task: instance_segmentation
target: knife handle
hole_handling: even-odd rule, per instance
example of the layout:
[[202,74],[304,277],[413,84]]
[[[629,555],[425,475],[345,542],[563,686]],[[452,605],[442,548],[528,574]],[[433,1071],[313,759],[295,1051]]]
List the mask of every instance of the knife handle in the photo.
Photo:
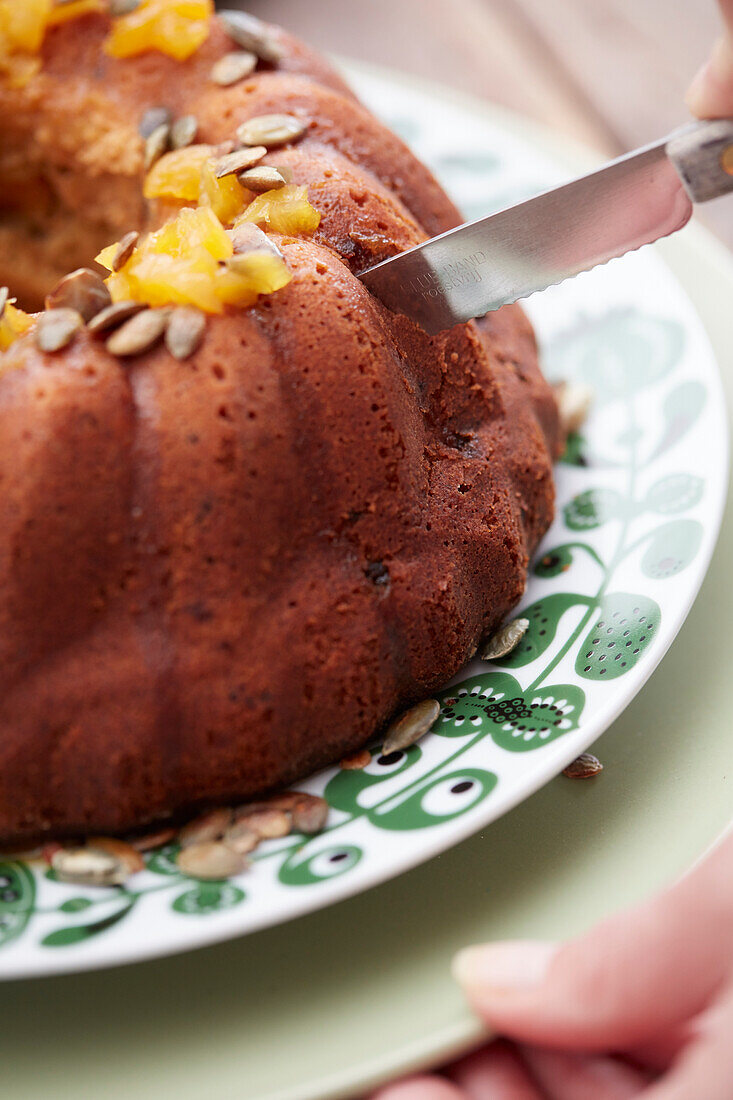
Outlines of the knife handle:
[[733,191],[733,119],[721,119],[694,123],[675,131],[667,140],[666,151],[669,158],[676,168],[693,203],[705,202]]

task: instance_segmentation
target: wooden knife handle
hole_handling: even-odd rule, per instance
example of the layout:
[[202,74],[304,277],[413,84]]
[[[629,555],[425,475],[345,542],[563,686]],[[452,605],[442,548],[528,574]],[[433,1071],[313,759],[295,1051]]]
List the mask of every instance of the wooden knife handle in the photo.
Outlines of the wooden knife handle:
[[674,132],[667,141],[666,148],[667,154],[677,170],[693,203],[702,203],[733,191],[733,119],[721,119],[694,123]]

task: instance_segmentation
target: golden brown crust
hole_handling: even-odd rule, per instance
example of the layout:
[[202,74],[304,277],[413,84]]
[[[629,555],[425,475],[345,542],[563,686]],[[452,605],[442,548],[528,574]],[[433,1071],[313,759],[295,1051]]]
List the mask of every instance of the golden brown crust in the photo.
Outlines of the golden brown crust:
[[[523,592],[528,557],[552,517],[551,459],[560,444],[556,406],[539,372],[532,330],[517,306],[432,339],[373,300],[353,272],[446,226],[454,209],[424,168],[349,96],[299,46],[290,48],[317,76],[265,74],[225,93],[202,86],[201,74],[226,47],[217,33],[197,58],[181,67],[153,56],[126,63],[102,60],[105,94],[116,100],[123,132],[131,134],[141,111],[169,88],[176,109],[199,115],[206,140],[221,140],[243,118],[267,109],[307,112],[314,125],[303,143],[268,160],[289,165],[323,216],[314,239],[279,239],[294,281],[253,308],[210,318],[204,344],[188,361],[176,364],[162,347],[125,364],[85,332],[63,354],[45,355],[25,336],[6,353],[0,393],[0,839],[21,840],[38,834],[122,830],[208,803],[243,797],[292,780],[361,746],[396,709],[433,691],[458,670],[481,636],[497,626]],[[72,32],[49,41],[44,80],[70,74]],[[98,46],[76,65],[79,94],[92,95]],[[134,88],[141,72],[147,81],[142,100]],[[78,49],[93,50],[78,30]]]

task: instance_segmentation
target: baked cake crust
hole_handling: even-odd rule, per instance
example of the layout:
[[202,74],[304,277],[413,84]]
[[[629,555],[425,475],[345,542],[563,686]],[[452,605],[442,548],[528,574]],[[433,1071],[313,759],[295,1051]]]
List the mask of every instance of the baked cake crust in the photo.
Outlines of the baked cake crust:
[[[13,843],[46,835],[120,831],[285,785],[365,744],[396,710],[433,692],[459,670],[482,636],[497,628],[523,592],[529,556],[553,517],[552,461],[561,446],[556,403],[540,372],[532,328],[516,305],[431,339],[409,321],[388,312],[364,289],[355,272],[460,221],[457,212],[425,167],[356,101],[335,72],[298,42],[274,28],[284,57],[231,88],[210,81],[211,65],[233,47],[218,19],[204,45],[184,63],[153,53],[118,61],[103,52],[109,17],[90,14],[48,33],[40,72],[22,90],[0,85],[0,278],[31,303],[65,271],[129,229],[150,226],[166,212],[142,201],[143,143],[137,131],[142,113],[155,103],[198,118],[200,142],[224,143],[245,119],[276,111],[296,115],[309,127],[297,145],[270,153],[264,162],[289,167],[322,218],[312,237],[273,236],[294,275],[290,284],[253,306],[209,317],[203,344],[182,363],[162,346],[123,361],[85,330],[61,353],[42,352],[30,331],[0,356],[0,840]],[[48,249],[36,240],[39,224],[48,231]]]

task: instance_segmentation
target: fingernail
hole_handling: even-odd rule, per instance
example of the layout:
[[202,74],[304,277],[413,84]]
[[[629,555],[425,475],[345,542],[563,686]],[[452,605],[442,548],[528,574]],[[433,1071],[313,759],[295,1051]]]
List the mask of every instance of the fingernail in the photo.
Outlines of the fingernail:
[[557,944],[533,941],[511,941],[470,947],[459,951],[453,961],[453,976],[467,993],[478,991],[484,993],[488,990],[509,992],[529,990],[538,986],[542,983],[557,948]]

